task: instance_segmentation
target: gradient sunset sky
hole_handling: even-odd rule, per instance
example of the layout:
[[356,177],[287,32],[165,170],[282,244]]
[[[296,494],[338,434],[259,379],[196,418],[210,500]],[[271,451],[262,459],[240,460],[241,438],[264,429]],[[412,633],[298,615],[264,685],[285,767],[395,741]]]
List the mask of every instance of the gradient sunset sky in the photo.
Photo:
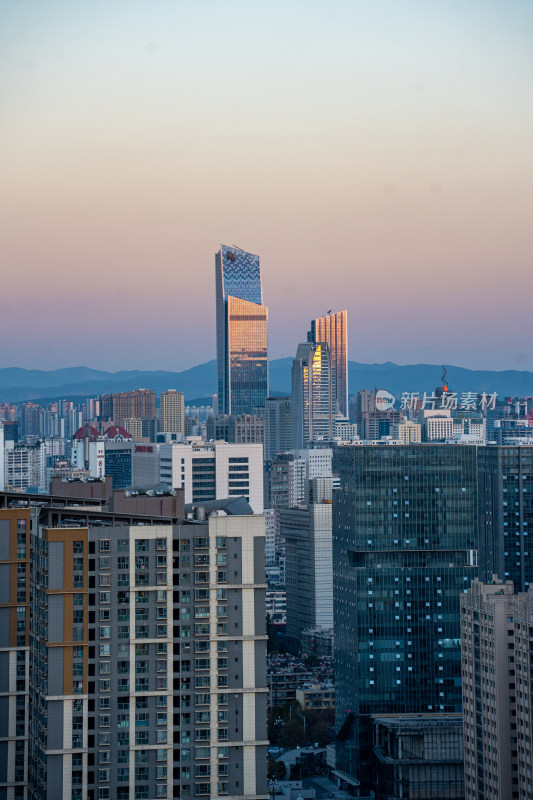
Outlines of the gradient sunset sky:
[[530,341],[533,276],[533,5],[532,0],[327,0],[191,0],[4,0],[0,5],[1,168],[0,229],[0,365],[47,369],[82,364],[101,369],[184,369],[215,356],[214,255],[221,241],[260,254],[265,302],[269,307],[270,357],[293,356],[313,317],[348,308],[351,361],[456,364],[472,368],[533,369]]

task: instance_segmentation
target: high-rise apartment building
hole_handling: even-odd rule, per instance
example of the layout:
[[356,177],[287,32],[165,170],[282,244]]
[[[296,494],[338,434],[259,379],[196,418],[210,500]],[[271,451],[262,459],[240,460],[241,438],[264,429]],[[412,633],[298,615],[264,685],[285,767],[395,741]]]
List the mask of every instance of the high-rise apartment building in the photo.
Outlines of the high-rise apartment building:
[[347,310],[339,312],[331,313],[311,321],[311,329],[308,335],[309,341],[316,343],[327,343],[331,353],[334,391],[334,410],[339,411],[343,416],[348,417],[348,356],[347,333]]
[[184,420],[185,416],[184,397],[184,393],[170,388],[167,392],[162,392],[160,396],[160,429],[163,432],[178,433],[184,434]]
[[[154,391],[147,389],[140,389],[114,394],[100,396],[100,413],[103,420],[113,421],[115,425],[119,426],[123,425],[124,420],[133,418],[142,419],[156,419],[156,395]],[[77,424],[73,432],[80,426]]]
[[28,709],[29,691],[30,579],[30,510],[26,508],[7,509],[3,507],[0,511],[0,797],[27,800],[28,796],[28,740],[29,730]]
[[133,512],[134,498],[123,498],[124,514],[98,509],[89,495],[69,508],[41,495],[39,507],[10,509],[14,495],[3,494],[0,503],[0,796],[25,800],[145,798],[267,798],[266,763],[266,651],[263,516],[253,516],[248,505],[220,502],[207,520],[200,512],[192,519],[159,514],[159,498],[144,498],[156,511],[155,517]]
[[302,448],[315,439],[331,439],[333,435],[334,392],[331,353],[327,343],[299,343],[292,367],[292,424],[293,444],[295,448]]
[[475,580],[467,593],[461,599],[463,717],[465,748],[465,779],[466,797],[470,800],[528,800],[533,796],[531,759],[533,728],[533,692],[531,686],[533,663],[533,588],[527,593],[515,594],[512,582],[502,582],[495,577],[490,584]]
[[217,374],[218,387],[218,414],[252,414],[255,408],[264,407],[268,391],[267,331],[268,308],[263,304],[259,256],[223,244],[215,257],[216,281]]
[[333,471],[340,475],[340,488],[333,493],[333,545],[337,739],[337,768],[369,788],[371,740],[369,718],[371,714],[455,713],[461,711],[460,662],[460,621],[459,598],[477,575],[477,448],[466,445],[374,445],[341,445],[334,450]]
[[33,543],[38,570],[32,582],[35,606],[30,693],[31,740],[30,779],[31,798],[81,798],[89,794],[95,798],[244,797],[266,797],[266,728],[265,619],[263,574],[264,524],[262,517],[217,517],[195,524],[56,529],[41,525]]

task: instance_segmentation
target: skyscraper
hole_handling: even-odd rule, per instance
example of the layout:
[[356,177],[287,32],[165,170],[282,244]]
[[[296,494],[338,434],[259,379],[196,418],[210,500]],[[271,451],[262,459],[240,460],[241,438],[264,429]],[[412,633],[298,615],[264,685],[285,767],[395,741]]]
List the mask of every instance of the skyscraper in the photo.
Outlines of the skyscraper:
[[533,561],[529,554],[531,547],[529,543],[531,527],[533,523],[533,447],[525,445],[481,446],[478,452],[479,474],[479,514],[480,536],[479,571],[480,580],[489,582],[495,573],[503,580],[512,580],[516,591],[527,591],[533,584]]
[[333,493],[333,557],[337,731],[337,769],[355,777],[368,789],[371,743],[369,718],[373,714],[417,714],[461,712],[460,633],[460,597],[477,575],[477,448],[472,446],[430,445],[376,445],[340,446],[334,450],[333,470],[340,475],[341,488]]
[[299,344],[292,368],[292,393],[293,445],[296,449],[305,447],[307,443],[317,438],[331,439],[333,431],[333,388],[331,354],[328,345],[324,343],[317,344],[309,342]]
[[348,416],[348,364],[347,341],[347,310],[331,313],[311,321],[311,329],[308,335],[309,340],[317,344],[324,342],[328,344],[331,354],[334,390],[334,411],[336,403],[338,411],[346,417]]
[[218,386],[219,414],[251,414],[256,407],[264,407],[268,391],[267,331],[268,309],[262,303],[262,292],[259,257],[234,247],[222,245],[215,257],[216,277],[217,374]]

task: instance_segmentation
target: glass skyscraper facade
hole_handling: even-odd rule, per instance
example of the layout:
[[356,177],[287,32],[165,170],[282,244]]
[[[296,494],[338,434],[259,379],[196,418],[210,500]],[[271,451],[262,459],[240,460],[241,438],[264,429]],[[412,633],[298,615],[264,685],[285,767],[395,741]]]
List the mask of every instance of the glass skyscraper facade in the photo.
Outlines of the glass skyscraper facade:
[[334,408],[347,417],[348,413],[348,359],[347,336],[347,311],[345,310],[311,320],[311,329],[308,335],[308,340],[317,343],[324,342],[328,344],[331,353],[334,399]]
[[318,438],[331,439],[333,431],[333,388],[331,355],[328,344],[300,343],[292,367],[292,413],[293,445],[296,449],[305,447],[308,442]]
[[501,580],[512,580],[516,592],[525,592],[533,583],[533,558],[528,554],[533,545],[528,544],[533,533],[533,447],[525,445],[492,446],[480,447],[478,455],[480,488],[479,495],[479,514],[480,548],[479,570],[480,580],[489,583],[495,573]]
[[234,247],[222,245],[215,258],[216,265],[217,383],[219,414],[251,414],[256,407],[264,407],[268,391],[267,331],[268,309],[263,304],[259,257]]
[[333,546],[337,743],[337,769],[359,779],[364,789],[370,778],[370,715],[460,712],[461,700],[460,598],[477,574],[477,448],[472,446],[430,445],[342,445],[334,450],[333,471],[340,475],[340,489],[333,493]]

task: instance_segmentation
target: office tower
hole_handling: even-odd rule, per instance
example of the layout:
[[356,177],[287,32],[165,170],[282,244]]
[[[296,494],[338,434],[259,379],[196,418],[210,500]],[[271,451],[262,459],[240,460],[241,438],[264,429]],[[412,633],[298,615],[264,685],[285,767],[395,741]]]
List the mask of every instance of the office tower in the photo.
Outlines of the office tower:
[[334,449],[333,471],[340,476],[340,488],[333,493],[333,519],[334,610],[337,711],[337,768],[368,790],[370,771],[370,714],[456,713],[461,711],[459,598],[477,575],[478,526],[477,521],[477,448],[466,445],[374,445],[342,445]]
[[330,350],[327,344],[301,343],[297,349],[297,353],[292,366],[292,422],[293,444],[295,448],[303,448],[310,442],[318,438],[331,439],[333,434],[333,376]]
[[129,418],[148,419],[156,419],[156,395],[154,391],[147,389],[140,389],[116,394],[104,395],[100,396],[100,403],[101,419],[105,421],[112,421],[115,425],[119,426],[123,425],[124,420]]
[[216,281],[217,376],[218,384],[218,414],[252,414],[255,408],[264,407],[268,391],[267,330],[268,309],[263,304],[259,257],[234,247],[222,245],[215,257]]
[[0,797],[26,799],[28,795],[28,702],[30,610],[29,572],[30,568],[30,512],[28,508],[0,508]]
[[309,483],[309,499],[305,508],[279,508],[279,526],[281,538],[285,540],[286,563],[285,568],[287,636],[293,649],[298,651],[303,631],[309,629],[333,627],[332,523],[332,478],[313,478]]
[[170,389],[166,392],[162,392],[160,396],[160,429],[163,432],[178,433],[184,434],[184,420],[185,416],[184,399],[184,394],[174,389]]
[[333,379],[334,387],[334,410],[339,411],[343,416],[348,417],[348,357],[347,334],[347,311],[331,313],[311,321],[311,330],[308,335],[309,341],[316,343],[327,343],[331,353]]
[[93,509],[44,507],[37,511],[32,528],[32,626],[30,636],[29,738],[30,742],[29,779],[31,800],[106,798],[234,797],[267,798],[264,543],[264,519],[253,515],[245,502],[244,515],[226,516],[223,501],[208,519],[166,521],[140,516],[136,525],[126,524],[119,516]]
[[286,452],[292,449],[293,445],[292,432],[292,401],[290,397],[270,397],[266,399],[265,408],[265,427],[264,454],[265,460],[273,459],[278,453]]
[[31,402],[29,402],[22,405],[20,410],[21,418],[21,433],[22,437],[33,436],[39,437],[42,433],[42,418],[44,414],[44,409],[40,408],[38,404]]
[[263,448],[261,444],[230,444],[223,442],[197,442],[192,445],[176,443],[160,445],[160,482],[172,488],[183,488],[185,492],[185,502],[198,504],[226,497],[245,497],[256,514],[263,513]]
[[490,446],[478,448],[479,476],[479,527],[480,531],[479,574],[480,580],[487,582],[496,574],[504,580],[512,580],[516,591],[526,591],[533,582],[533,546],[530,542],[533,531],[533,446],[520,445]]
[[462,674],[463,690],[463,718],[465,742],[465,781],[467,798],[474,800],[506,800],[531,798],[533,793],[531,779],[531,745],[533,733],[533,692],[531,686],[533,659],[531,644],[533,637],[533,588],[527,593],[515,594],[512,582],[502,582],[495,577],[489,584],[475,580],[470,589],[461,599]]

